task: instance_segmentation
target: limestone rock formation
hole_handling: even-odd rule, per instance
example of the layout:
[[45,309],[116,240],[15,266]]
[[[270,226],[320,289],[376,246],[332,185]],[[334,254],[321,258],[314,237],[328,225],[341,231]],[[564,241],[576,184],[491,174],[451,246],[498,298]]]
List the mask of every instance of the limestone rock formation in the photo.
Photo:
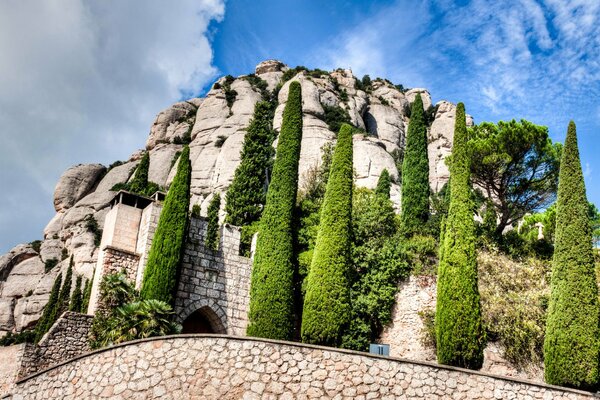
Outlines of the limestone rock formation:
[[[352,124],[363,131],[354,135],[354,164],[357,186],[374,188],[383,169],[388,169],[392,178],[391,197],[398,211],[400,207],[400,174],[397,167],[399,157],[404,147],[411,103],[420,92],[427,110],[431,107],[431,97],[426,89],[413,89],[403,92],[388,81],[376,79],[367,91],[359,90],[351,70],[340,69],[327,73],[300,72],[284,83],[280,80],[289,67],[277,60],[267,60],[257,65],[253,74],[266,82],[268,91],[278,90],[278,103],[273,122],[274,130],[279,130],[290,81],[297,80],[302,86],[304,124],[299,173],[301,187],[309,170],[320,165],[323,145],[334,142],[337,134],[329,129],[323,105],[342,108],[347,111]],[[91,279],[98,252],[94,219],[101,230],[115,192],[110,190],[117,184],[130,181],[143,152],[136,149],[129,159],[112,165],[110,169],[98,164],[78,165],[67,170],[60,179],[54,195],[54,203],[57,213],[45,227],[39,249],[26,245],[18,246],[0,258],[0,335],[8,331],[19,331],[36,323],[46,301],[55,276],[68,267],[68,258],[73,254],[76,274]],[[237,78],[220,78],[204,97],[178,102],[158,113],[150,129],[144,150],[150,153],[149,179],[166,189],[173,178],[177,165],[177,157],[184,144],[189,141],[192,165],[191,206],[199,204],[203,214],[215,191],[224,195],[240,162],[240,156],[246,128],[251,120],[256,102],[260,101],[263,93],[256,86],[254,77],[242,76]],[[429,155],[431,187],[437,192],[448,179],[448,171],[443,159],[451,152],[454,117],[454,104],[443,101],[438,103],[430,133]],[[46,272],[46,263],[55,258],[59,264]]]

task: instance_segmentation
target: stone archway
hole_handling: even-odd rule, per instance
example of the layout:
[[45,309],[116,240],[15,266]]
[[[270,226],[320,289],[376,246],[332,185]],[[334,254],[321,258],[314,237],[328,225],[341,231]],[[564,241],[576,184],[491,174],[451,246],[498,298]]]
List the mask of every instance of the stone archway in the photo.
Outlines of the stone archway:
[[182,333],[212,333],[227,334],[227,321],[226,314],[218,304],[213,299],[201,299],[187,305],[183,311],[178,315],[177,320],[182,326]]

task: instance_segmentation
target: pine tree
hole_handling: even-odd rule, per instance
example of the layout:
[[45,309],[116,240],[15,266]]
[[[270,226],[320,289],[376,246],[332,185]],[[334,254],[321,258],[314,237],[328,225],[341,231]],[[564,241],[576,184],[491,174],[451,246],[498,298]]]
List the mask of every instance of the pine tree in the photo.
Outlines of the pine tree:
[[69,311],[77,312],[81,312],[83,300],[82,287],[81,289],[82,280],[82,276],[78,275],[76,279],[76,284],[71,297],[69,305]]
[[544,347],[545,381],[551,384],[587,389],[594,389],[598,387],[599,373],[598,367],[599,353],[599,338],[598,291],[596,282],[591,229],[588,211],[588,206],[577,141],[575,123],[570,121],[560,166],[558,194],[556,213],[555,246],[552,270],[551,291]]
[[174,293],[176,289],[178,269],[181,257],[182,249],[185,241],[190,195],[191,165],[189,158],[189,147],[185,146],[181,154],[176,174],[170,187],[164,203],[149,254],[147,263],[144,273],[140,294],[143,299],[155,299],[163,301],[168,304],[173,305]]
[[384,169],[381,174],[378,180],[377,185],[375,189],[375,193],[378,195],[382,195],[388,199],[390,198],[391,180],[389,173],[387,169]]
[[80,312],[85,313],[87,313],[87,311],[91,297],[92,281],[93,280],[87,279],[84,286],[83,294],[83,298],[81,306]]
[[37,343],[49,329],[48,322],[50,319],[52,314],[55,314],[55,311],[59,298],[60,291],[62,279],[62,275],[63,274],[59,273],[56,278],[52,287],[50,294],[49,299],[44,309],[41,317],[37,323],[36,327],[36,331],[35,342]]
[[427,130],[421,97],[418,93],[411,107],[411,116],[407,132],[407,140],[402,169],[402,198],[401,229],[404,234],[409,236],[420,231],[429,218],[429,197],[430,193],[429,180],[429,172]]
[[293,229],[294,219],[294,212],[298,187],[298,168],[302,135],[302,102],[301,87],[298,82],[290,82],[287,102],[284,110],[276,157],[273,167],[272,179],[268,189],[265,207],[261,219],[251,279],[249,321],[247,332],[249,336],[288,340],[292,338],[294,315],[294,278],[295,266]]
[[72,280],[73,260],[73,256],[71,256],[69,266],[66,273],[65,280],[63,284],[59,295],[59,299],[55,317],[51,324],[53,324],[63,312],[67,311],[69,307],[69,303],[71,292]]
[[352,127],[344,123],[339,132],[321,211],[319,231],[308,276],[303,311],[301,335],[304,342],[335,346],[341,344],[343,332],[349,322],[350,310],[349,276],[351,259],[353,159]]
[[216,193],[211,200],[208,207],[207,214],[207,221],[208,223],[206,236],[205,241],[205,246],[208,248],[216,251],[218,249],[219,245],[218,228],[219,230],[219,213],[221,201],[220,193]]
[[129,184],[129,188],[131,192],[144,194],[148,185],[148,177],[150,161],[150,156],[149,152],[145,152],[141,160],[136,169],[134,177]]
[[235,172],[233,180],[227,192],[225,210],[227,215],[226,222],[236,226],[245,226],[259,220],[265,203],[267,185],[274,152],[272,145],[276,133],[272,130],[273,106],[269,101],[259,101],[255,106],[253,118],[247,129],[241,154],[241,162]]
[[475,228],[473,214],[474,207],[470,184],[470,162],[464,105],[460,102],[457,106],[453,148],[450,165],[451,184],[450,189],[450,202],[448,214],[444,222],[445,229],[438,272],[437,301],[435,321],[438,363],[479,370],[482,365],[485,340],[481,317],[480,297],[478,289]]

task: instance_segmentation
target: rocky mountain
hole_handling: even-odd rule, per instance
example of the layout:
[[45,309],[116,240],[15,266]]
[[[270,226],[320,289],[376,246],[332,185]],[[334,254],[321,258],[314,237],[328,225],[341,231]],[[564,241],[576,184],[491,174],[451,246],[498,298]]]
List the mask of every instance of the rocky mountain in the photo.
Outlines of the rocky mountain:
[[[388,169],[393,179],[392,199],[398,210],[401,204],[397,164],[404,145],[411,104],[417,93],[421,93],[425,108],[431,117],[429,138],[430,183],[433,191],[439,191],[450,176],[443,159],[451,152],[455,105],[444,100],[433,105],[427,89],[404,90],[383,79],[372,80],[367,90],[348,70],[339,69],[332,72],[295,69],[291,78],[282,84],[282,76],[290,77],[289,68],[278,60],[260,62],[252,76],[234,78],[224,77],[218,80],[204,98],[195,98],[179,102],[160,112],[151,126],[146,145],[150,155],[149,180],[167,188],[176,170],[176,158],[185,141],[190,140],[192,170],[191,205],[198,204],[204,214],[214,192],[224,194],[229,186],[239,162],[245,131],[253,115],[255,103],[261,99],[265,89],[255,83],[266,81],[266,91],[278,90],[278,103],[273,123],[275,130],[279,131],[290,82],[295,80],[301,82],[303,102],[303,131],[299,175],[301,187],[310,169],[320,164],[322,146],[335,140],[335,133],[329,129],[325,110],[337,107],[347,111],[352,124],[365,132],[354,135],[354,164],[357,186],[374,188],[383,169]],[[44,229],[43,240],[17,246],[0,258],[0,336],[9,331],[20,331],[34,324],[39,317],[56,275],[67,268],[71,254],[75,265],[74,276],[92,277],[98,251],[97,238],[115,193],[111,189],[117,184],[129,181],[143,152],[135,151],[127,161],[115,163],[108,168],[99,164],[76,165],[64,172],[56,186],[54,197],[55,215]]]

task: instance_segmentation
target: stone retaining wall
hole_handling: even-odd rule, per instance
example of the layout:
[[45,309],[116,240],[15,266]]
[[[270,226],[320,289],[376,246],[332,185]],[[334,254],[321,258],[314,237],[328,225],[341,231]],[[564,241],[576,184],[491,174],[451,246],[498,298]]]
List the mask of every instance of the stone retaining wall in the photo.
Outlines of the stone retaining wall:
[[20,381],[9,398],[16,400],[27,399],[79,399],[83,398],[140,399],[150,398],[173,399],[294,399],[332,398],[345,399],[555,399],[579,400],[597,398],[590,393],[490,375],[423,362],[413,362],[349,351],[285,342],[213,335],[181,335],[132,342],[86,355]]

